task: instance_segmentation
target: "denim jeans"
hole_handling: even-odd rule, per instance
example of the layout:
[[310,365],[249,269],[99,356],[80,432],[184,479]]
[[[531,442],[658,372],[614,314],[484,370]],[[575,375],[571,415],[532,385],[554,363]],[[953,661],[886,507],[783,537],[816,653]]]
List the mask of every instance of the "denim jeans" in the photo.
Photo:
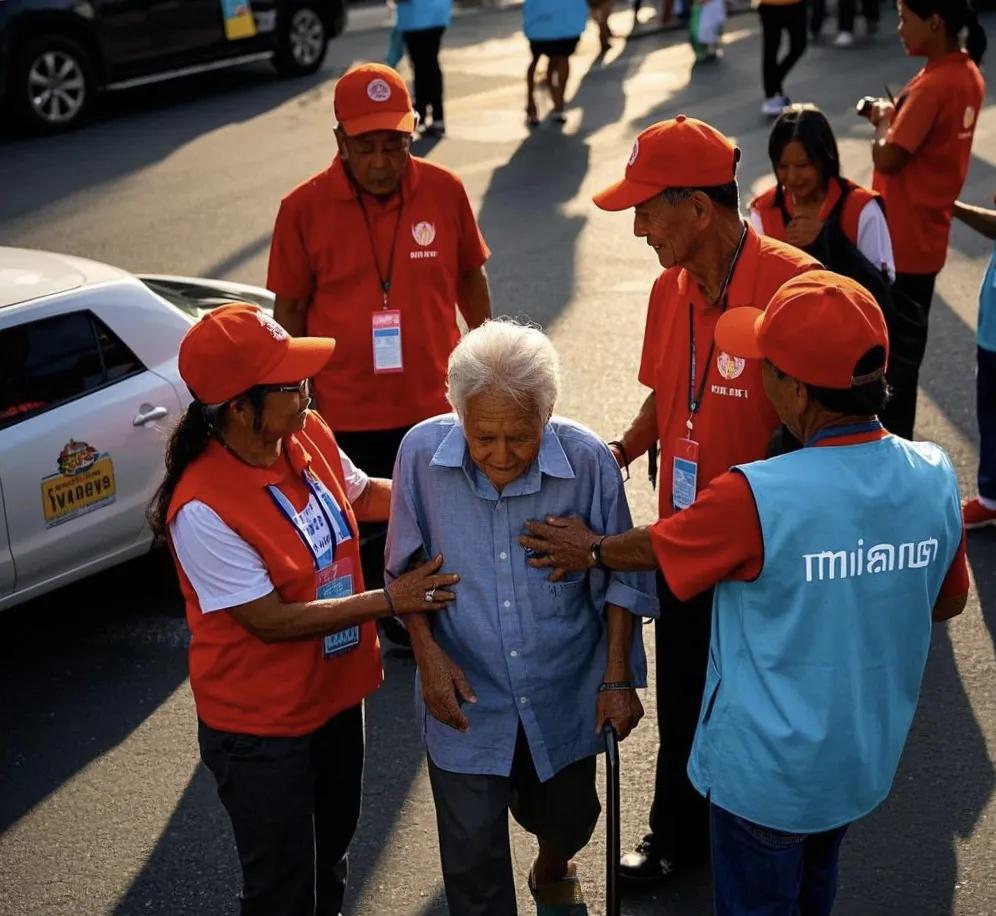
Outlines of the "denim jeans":
[[839,849],[848,825],[818,834],[794,834],[767,828],[737,816],[713,804],[710,808],[713,885],[716,916],[829,916],[836,895]]

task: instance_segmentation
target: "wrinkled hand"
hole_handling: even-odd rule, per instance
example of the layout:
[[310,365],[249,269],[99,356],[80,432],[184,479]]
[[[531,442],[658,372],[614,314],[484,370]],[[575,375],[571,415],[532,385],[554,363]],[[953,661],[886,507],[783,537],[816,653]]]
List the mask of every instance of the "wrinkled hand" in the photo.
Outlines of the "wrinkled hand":
[[870,110],[868,116],[869,121],[876,127],[883,123],[887,126],[891,125],[896,113],[895,106],[890,101],[883,99],[879,99],[875,101]]
[[[460,577],[455,574],[437,574],[444,560],[441,554],[400,576],[386,587],[396,614],[438,611],[444,609],[456,596],[446,588],[459,582]],[[425,601],[426,592],[435,589],[432,601]]]
[[612,725],[619,741],[625,740],[645,714],[642,704],[635,689],[633,690],[616,690],[599,693],[596,703],[596,733],[601,734],[608,723]]
[[469,722],[460,707],[460,700],[476,704],[477,699],[462,671],[435,642],[428,642],[421,645],[415,655],[419,671],[423,699],[429,713],[440,722],[461,732],[469,732]]
[[592,567],[591,546],[601,538],[589,529],[577,516],[567,518],[548,516],[544,522],[529,520],[524,524],[528,533],[519,537],[519,544],[536,554],[527,561],[535,568],[555,568],[549,581],[559,581],[567,571],[583,571]]
[[800,216],[792,219],[787,228],[786,238],[789,243],[797,247],[804,248],[812,244],[816,240],[823,228],[825,222],[814,217],[804,217]]
[[607,445],[613,457],[620,469],[622,469],[626,463],[626,460],[619,446],[613,443]]

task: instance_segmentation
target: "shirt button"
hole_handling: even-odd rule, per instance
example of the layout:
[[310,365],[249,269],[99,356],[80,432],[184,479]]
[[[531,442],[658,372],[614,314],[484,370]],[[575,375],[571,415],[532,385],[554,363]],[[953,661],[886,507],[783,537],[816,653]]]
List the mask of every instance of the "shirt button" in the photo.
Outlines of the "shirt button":
[[520,697],[520,704],[523,705],[527,705],[528,703],[528,698],[526,697]]
[[504,552],[501,552],[499,556],[501,560],[506,560],[507,558],[507,553],[503,551]]
[[505,600],[504,603],[504,607],[506,608],[510,608],[511,604],[510,600]]
[[514,649],[510,651],[510,656],[514,658],[518,657],[518,652]]

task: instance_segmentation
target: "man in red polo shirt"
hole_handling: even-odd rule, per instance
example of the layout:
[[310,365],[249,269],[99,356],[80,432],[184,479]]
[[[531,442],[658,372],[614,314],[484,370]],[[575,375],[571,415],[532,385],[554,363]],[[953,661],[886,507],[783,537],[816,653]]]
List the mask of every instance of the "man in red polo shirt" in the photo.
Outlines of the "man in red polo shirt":
[[[654,285],[650,297],[639,379],[652,392],[623,436],[610,444],[621,467],[660,444],[659,514],[662,519],[691,504],[700,490],[735,464],[763,458],[780,421],[762,389],[759,366],[717,348],[712,341],[715,323],[726,309],[748,306],[764,308],[776,289],[789,278],[820,265],[796,248],[756,234],[741,218],[736,171],[741,152],[723,134],[701,121],[681,115],[647,128],[635,141],[623,179],[594,197],[597,206],[610,212],[635,208],[634,234],[653,248],[664,271]],[[690,599],[681,612],[662,613],[655,631],[659,746],[654,797],[649,818],[651,832],[621,862],[621,873],[626,879],[654,881],[694,867],[708,858],[708,806],[689,781],[686,769],[705,683],[712,589]]]
[[[340,356],[314,379],[315,404],[348,454],[373,476],[390,477],[401,437],[417,422],[450,409],[444,395],[448,356],[460,337],[456,309],[472,329],[491,316],[490,296],[484,265],[489,255],[462,183],[452,172],[410,154],[410,139],[417,123],[406,84],[392,68],[366,63],[349,70],[336,85],[334,99],[338,153],[329,168],[308,179],[282,200],[271,243],[267,287],[276,294],[275,317],[291,335],[335,337]],[[382,582],[383,528],[365,531],[364,574],[373,587]]]

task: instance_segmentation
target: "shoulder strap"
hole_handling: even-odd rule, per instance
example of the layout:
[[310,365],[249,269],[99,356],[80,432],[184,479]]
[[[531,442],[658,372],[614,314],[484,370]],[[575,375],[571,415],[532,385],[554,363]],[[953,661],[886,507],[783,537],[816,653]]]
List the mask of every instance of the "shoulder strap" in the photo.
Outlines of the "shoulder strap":
[[839,198],[827,218],[827,222],[839,227],[840,225],[841,217],[847,198],[851,191],[851,187],[849,183],[841,178],[837,178],[841,193]]

